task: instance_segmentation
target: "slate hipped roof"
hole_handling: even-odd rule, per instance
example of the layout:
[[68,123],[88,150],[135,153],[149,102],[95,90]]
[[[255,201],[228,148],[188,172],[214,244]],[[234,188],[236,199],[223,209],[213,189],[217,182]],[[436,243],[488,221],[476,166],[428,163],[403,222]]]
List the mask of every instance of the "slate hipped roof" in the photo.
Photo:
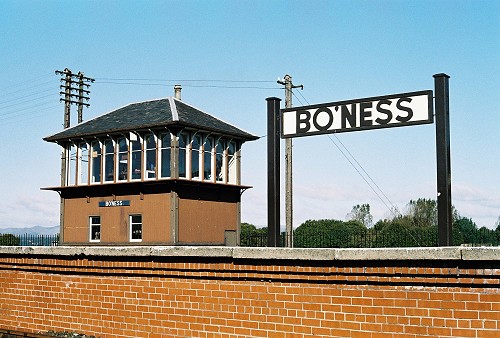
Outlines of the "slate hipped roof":
[[82,138],[123,132],[138,131],[166,127],[172,130],[178,130],[184,127],[189,129],[215,133],[216,134],[229,136],[245,141],[254,140],[258,139],[258,137],[220,120],[173,97],[169,98],[130,104],[126,106],[82,123],[58,133],[44,138],[45,141],[52,142],[66,141],[70,139]]

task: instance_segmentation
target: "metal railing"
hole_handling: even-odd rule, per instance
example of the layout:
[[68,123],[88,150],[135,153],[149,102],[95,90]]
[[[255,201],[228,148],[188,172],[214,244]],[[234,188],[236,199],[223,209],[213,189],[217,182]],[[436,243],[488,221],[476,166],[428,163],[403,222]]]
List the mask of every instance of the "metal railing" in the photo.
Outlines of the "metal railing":
[[0,246],[59,246],[59,234],[51,235],[46,235],[30,234],[25,234],[20,235],[6,234],[0,234]]
[[[404,229],[404,231],[378,231],[374,229],[370,229],[353,233],[331,233],[321,232],[302,234],[299,232],[295,231],[293,237],[294,248],[372,248],[395,247],[429,247],[438,246],[438,236],[436,228],[424,229]],[[493,230],[483,228],[465,233],[461,232],[454,232],[453,245],[458,246],[500,246],[500,232]],[[59,246],[59,234],[51,235],[24,234],[20,235],[5,234],[0,234],[0,246]],[[267,247],[267,233],[261,231],[257,233],[241,234],[241,246],[246,247]],[[286,233],[282,232],[280,238],[280,246],[285,247],[285,241]]]
[[[433,247],[438,246],[438,234],[436,228],[424,229],[405,229],[401,231],[378,231],[374,229],[347,234],[336,234],[321,232],[302,234],[295,232],[293,236],[293,243],[296,248],[371,248],[398,247]],[[470,233],[454,233],[453,245],[458,246],[500,246],[500,232],[483,228]],[[267,233],[258,233],[242,234],[240,242],[241,246],[252,247],[267,247]],[[286,233],[282,232],[280,237],[281,247],[284,247]]]

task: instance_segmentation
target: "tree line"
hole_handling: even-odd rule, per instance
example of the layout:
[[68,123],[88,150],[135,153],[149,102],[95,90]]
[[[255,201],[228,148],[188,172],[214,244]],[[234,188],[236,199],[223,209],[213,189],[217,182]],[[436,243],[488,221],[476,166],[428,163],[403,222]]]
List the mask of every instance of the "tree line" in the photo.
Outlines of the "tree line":
[[[344,221],[332,219],[308,220],[295,229],[293,234],[294,247],[333,247],[337,248],[360,247],[422,247],[438,245],[437,209],[437,200],[420,198],[416,200],[410,200],[403,213],[396,209],[391,210],[391,217],[377,221],[374,225],[369,204],[355,205]],[[495,225],[496,229],[491,230],[485,227],[479,228],[473,220],[463,216],[452,206],[453,236],[453,245],[486,245],[495,246],[500,245],[500,215]],[[243,223],[241,229],[241,246],[265,246],[267,242],[267,228],[258,228],[251,224]],[[282,237],[286,236],[283,232]]]

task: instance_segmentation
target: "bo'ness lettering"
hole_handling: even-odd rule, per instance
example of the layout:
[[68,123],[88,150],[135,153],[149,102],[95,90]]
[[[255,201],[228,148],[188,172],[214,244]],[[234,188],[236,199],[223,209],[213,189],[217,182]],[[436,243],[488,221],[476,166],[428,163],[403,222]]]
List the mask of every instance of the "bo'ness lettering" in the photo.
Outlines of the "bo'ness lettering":
[[282,110],[282,137],[295,137],[316,134],[361,130],[417,124],[433,123],[432,91],[417,92],[370,98],[296,108],[290,108]]
[[117,207],[126,206],[130,206],[130,200],[114,200],[110,201],[100,201],[99,203],[99,207]]

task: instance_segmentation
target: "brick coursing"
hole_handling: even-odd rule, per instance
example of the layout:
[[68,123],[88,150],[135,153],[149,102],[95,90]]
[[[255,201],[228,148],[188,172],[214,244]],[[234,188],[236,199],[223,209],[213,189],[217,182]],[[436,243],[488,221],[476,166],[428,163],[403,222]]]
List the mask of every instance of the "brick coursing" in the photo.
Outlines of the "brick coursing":
[[13,255],[0,255],[0,328],[30,332],[73,331],[104,337],[468,337],[493,337],[500,332],[500,267],[497,261],[402,261],[395,260],[367,261],[328,261],[245,259],[226,257],[144,257]]

